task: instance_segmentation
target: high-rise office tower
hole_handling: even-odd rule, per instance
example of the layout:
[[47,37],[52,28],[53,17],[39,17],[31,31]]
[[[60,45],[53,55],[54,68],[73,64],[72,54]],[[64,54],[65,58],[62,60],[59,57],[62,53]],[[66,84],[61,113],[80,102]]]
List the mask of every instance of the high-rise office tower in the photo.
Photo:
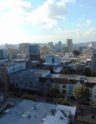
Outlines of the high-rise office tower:
[[71,52],[73,48],[73,46],[72,39],[68,39],[67,38],[66,43],[68,50],[68,52]]
[[36,61],[40,60],[40,49],[38,44],[30,44],[29,47],[29,59],[34,61],[35,59]]

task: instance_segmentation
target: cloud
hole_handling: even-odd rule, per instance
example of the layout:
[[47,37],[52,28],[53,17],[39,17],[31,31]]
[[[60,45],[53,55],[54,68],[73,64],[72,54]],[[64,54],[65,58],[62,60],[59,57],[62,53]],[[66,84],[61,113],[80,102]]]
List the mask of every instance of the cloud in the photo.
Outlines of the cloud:
[[34,10],[31,10],[33,11],[29,14],[28,18],[27,22],[28,20],[28,23],[30,23],[34,25],[37,25],[41,27],[50,29],[51,28],[55,27],[58,23],[58,21],[65,19],[66,12],[67,6],[68,3],[72,3],[76,0],[46,0],[43,4]]
[[83,4],[79,4],[79,5],[82,9],[84,6]]
[[[75,0],[45,0],[41,5],[34,9],[33,8],[33,4],[27,0],[0,0],[0,42],[1,44],[3,40],[4,41],[9,43],[13,43],[11,42],[14,41],[14,43],[34,41],[38,41],[43,42],[41,41],[58,40],[62,40],[62,41],[67,38],[72,38],[78,41],[78,39],[81,40],[83,40],[82,39],[86,41],[86,39],[94,40],[96,35],[96,29],[94,28],[95,29],[90,28],[93,22],[91,19],[87,19],[84,21],[80,20],[75,30],[66,30],[62,29],[59,27],[59,23],[65,19],[66,19],[66,12],[68,8],[68,4],[74,4],[75,2]],[[27,33],[26,32],[22,27],[24,27],[21,25],[26,25],[27,27],[27,24],[31,24],[30,25],[33,30],[33,27],[39,27],[39,28],[42,32],[42,27],[44,30],[49,29],[48,31],[52,31],[54,33],[50,34],[51,35],[45,33],[45,37],[43,34],[38,34],[33,36],[31,33],[31,35]],[[90,30],[82,30],[82,29],[86,28]],[[46,40],[47,39],[49,40]]]
[[[67,6],[68,3],[72,3],[75,1],[73,0],[47,0],[43,2],[40,6],[34,9],[32,7],[32,2],[31,2],[27,0],[0,0],[0,40],[2,41],[6,39],[7,40],[14,40],[18,39],[19,36],[20,40],[25,38],[26,39],[27,39],[29,35],[24,32],[27,32],[22,29],[22,25],[30,24],[32,26],[30,27],[35,26],[46,29],[51,29],[56,26],[57,26],[59,21],[65,19],[65,17]],[[20,34],[21,36],[23,38],[20,38]],[[28,11],[29,10],[31,11]]]
[[15,1],[11,0],[0,0],[0,11],[1,13],[6,10],[7,13],[12,12],[15,14],[19,14],[17,15],[22,14],[24,14],[25,13],[24,8],[31,8],[31,3],[30,2],[26,2],[22,0],[15,0],[17,1],[13,0]]
[[22,0],[0,0],[0,43],[2,43],[2,41],[9,42],[15,41],[20,39],[20,40],[25,38],[26,40],[26,37],[24,36],[26,36],[24,32],[20,27],[22,24],[25,24],[27,15],[28,14],[26,10],[27,8],[31,8],[32,6],[30,2],[26,2]]
[[[47,0],[41,4],[42,5],[34,9],[32,9],[32,7],[31,2],[22,0],[15,0],[17,1],[9,0],[1,0],[0,3],[0,12],[3,13],[4,19],[5,18],[10,18],[10,22],[14,23],[14,21],[16,26],[16,22],[21,24],[22,23],[25,21],[26,23],[37,26],[41,28],[51,29],[52,28],[56,26],[60,20],[64,20],[65,18],[67,8],[67,4],[70,3],[74,3],[75,0]],[[26,11],[29,9],[30,9],[30,11]],[[5,14],[4,13],[4,12],[7,12]],[[7,13],[7,17],[6,14]],[[7,21],[6,23],[8,23]]]
[[91,19],[87,19],[84,21],[80,20],[78,24],[77,22],[77,27],[80,28],[88,27],[92,25],[93,21]]
[[[20,40],[25,41],[25,40],[28,41],[34,40],[39,38],[36,38],[34,38],[38,36],[31,36],[23,29],[22,28],[22,24],[23,26],[29,24],[30,24],[31,28],[34,26],[39,27],[41,31],[43,29],[41,28],[46,29],[51,29],[57,26],[59,22],[60,21],[65,19],[66,12],[67,8],[67,4],[72,3],[74,3],[75,0],[47,0],[43,2],[40,6],[34,9],[33,10],[33,6],[32,2],[31,2],[27,0],[0,0],[0,44],[3,41],[11,43],[13,41],[18,42],[16,41],[20,42]],[[41,39],[43,39],[43,36],[41,36]],[[40,40],[40,35],[39,37]]]
[[87,19],[86,22],[87,25],[91,25],[92,24],[92,20],[91,19]]
[[92,41],[96,41],[96,36],[95,38],[96,34],[96,28],[89,28],[86,30],[87,29],[83,30],[85,29],[79,29],[79,28],[72,30],[74,29],[70,30],[66,30],[58,28],[54,31],[56,31],[55,34],[56,36],[54,37],[62,41],[66,40],[68,38],[72,38],[74,42],[78,43],[79,42],[87,42],[87,41],[91,42]]

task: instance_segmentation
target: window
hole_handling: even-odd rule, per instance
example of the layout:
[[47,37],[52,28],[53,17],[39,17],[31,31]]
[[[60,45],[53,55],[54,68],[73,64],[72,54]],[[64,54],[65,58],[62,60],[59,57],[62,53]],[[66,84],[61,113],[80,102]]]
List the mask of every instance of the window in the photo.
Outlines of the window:
[[56,84],[53,86],[57,89],[59,89],[59,85],[57,84]]
[[66,88],[66,85],[63,85],[63,88]]
[[66,94],[66,90],[62,90],[62,93],[65,94]]

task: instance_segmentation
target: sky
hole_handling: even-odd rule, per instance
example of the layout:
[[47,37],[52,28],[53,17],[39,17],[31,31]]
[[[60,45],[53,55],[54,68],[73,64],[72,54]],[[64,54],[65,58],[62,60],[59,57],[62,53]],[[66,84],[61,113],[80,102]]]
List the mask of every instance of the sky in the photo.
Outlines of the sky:
[[51,41],[56,42],[60,41],[65,42],[67,38],[72,38],[74,43],[85,42],[96,41],[96,14],[95,15],[96,9],[96,0],[0,0],[0,44],[6,44],[4,43],[11,44],[16,44],[24,42],[36,43],[40,43],[42,42],[46,43]]

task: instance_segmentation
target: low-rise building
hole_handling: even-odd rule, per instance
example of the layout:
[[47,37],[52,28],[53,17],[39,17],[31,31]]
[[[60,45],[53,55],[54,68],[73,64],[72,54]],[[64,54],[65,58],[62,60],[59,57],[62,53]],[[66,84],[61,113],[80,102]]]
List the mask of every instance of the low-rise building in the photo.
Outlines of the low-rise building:
[[13,87],[14,88],[22,90],[27,90],[40,91],[41,85],[41,84],[39,80],[40,76],[45,76],[49,74],[51,72],[47,70],[33,69],[26,69],[28,70],[21,71],[17,73],[13,73],[9,75],[10,85],[11,89]]
[[0,83],[3,85],[3,89],[8,90],[9,80],[9,75],[15,73],[17,73],[18,72],[26,69],[26,63],[24,62],[17,63],[19,62],[15,63],[13,62],[10,62],[0,65]]
[[45,58],[45,63],[49,65],[56,64],[57,65],[61,63],[61,57],[57,55],[49,54],[51,55],[47,55]]
[[55,74],[50,74],[49,76],[43,77],[41,75],[40,80],[42,83],[41,83],[43,87],[42,92],[44,88],[46,93],[51,88],[55,88],[59,90],[61,94],[62,95],[66,97],[74,97],[74,92],[73,92],[75,87],[77,87],[81,85],[84,85],[89,88],[90,94],[90,101],[92,101],[92,103],[96,104],[96,77],[90,77],[79,75],[71,75]]
[[0,119],[0,124],[14,124],[12,123],[17,124],[33,124],[31,123],[38,124],[64,124],[75,123],[76,111],[76,107],[67,106],[51,104],[40,102],[35,102],[28,100],[24,100],[18,104],[13,108],[12,108],[7,111],[5,110],[6,115],[5,113]]
[[[63,94],[65,96],[69,97],[73,97],[73,92],[75,85],[77,85],[79,81],[81,84],[85,84],[86,82],[86,77],[85,76],[75,75],[70,75],[56,74],[51,74],[47,77],[42,77],[40,78],[42,83],[44,82],[44,85],[45,83],[47,88],[45,89],[50,89],[50,87],[53,88],[55,88],[59,90],[61,94]],[[48,91],[46,90],[45,90],[46,92]]]

